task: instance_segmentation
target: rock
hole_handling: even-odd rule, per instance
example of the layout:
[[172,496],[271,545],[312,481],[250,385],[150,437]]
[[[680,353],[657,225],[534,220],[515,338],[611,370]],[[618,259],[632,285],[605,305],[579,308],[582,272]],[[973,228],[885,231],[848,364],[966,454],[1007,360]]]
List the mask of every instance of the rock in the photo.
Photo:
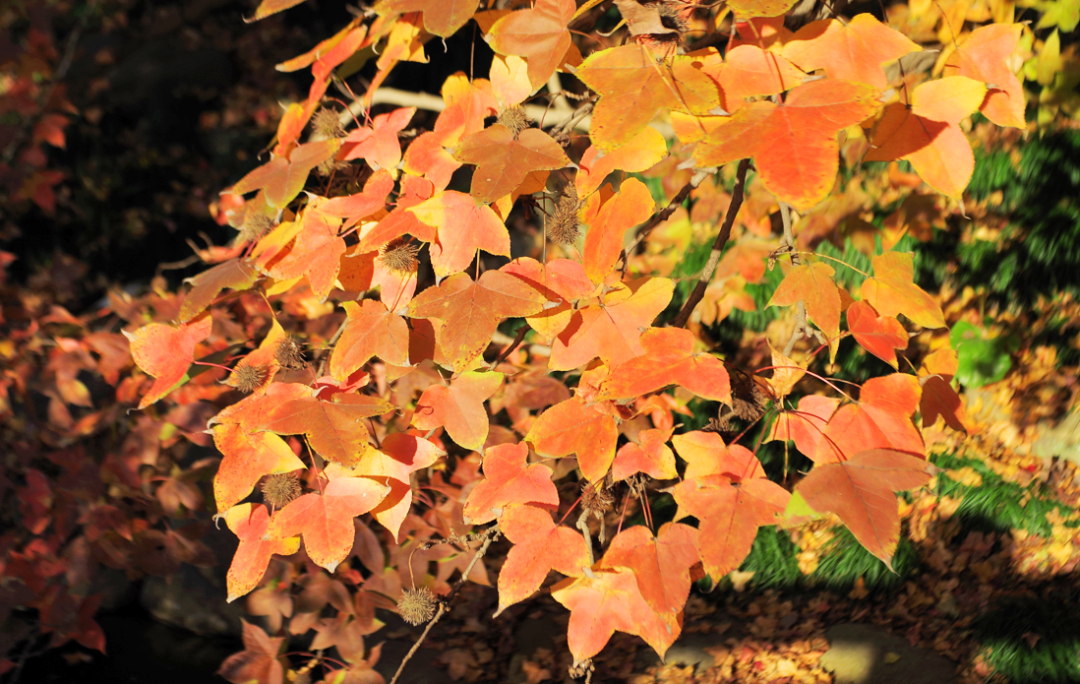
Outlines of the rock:
[[953,662],[933,651],[910,646],[904,639],[891,635],[884,629],[873,625],[857,624],[845,624],[830,628],[825,634],[831,645],[820,661],[823,668],[834,673],[836,684],[948,684],[954,680],[956,666]]

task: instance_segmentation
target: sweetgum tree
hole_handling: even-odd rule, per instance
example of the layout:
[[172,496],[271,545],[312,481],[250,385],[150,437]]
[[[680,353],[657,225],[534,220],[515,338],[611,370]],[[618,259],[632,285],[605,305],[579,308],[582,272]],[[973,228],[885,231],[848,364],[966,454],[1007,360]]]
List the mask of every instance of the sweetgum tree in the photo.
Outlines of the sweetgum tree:
[[[680,635],[683,607],[696,578],[718,579],[741,566],[761,525],[796,525],[814,516],[832,516],[890,568],[902,527],[896,492],[921,487],[932,477],[921,430],[939,422],[965,428],[943,310],[914,280],[913,255],[890,248],[917,221],[837,227],[838,216],[873,192],[957,208],[974,169],[969,118],[977,112],[998,126],[1025,128],[1025,97],[1015,73],[1032,32],[1013,20],[1012,4],[890,7],[881,15],[793,7],[795,0],[737,0],[713,6],[670,0],[538,0],[531,2],[382,0],[310,51],[277,67],[284,71],[311,70],[309,98],[286,107],[266,161],[223,193],[217,216],[240,231],[234,244],[205,255],[215,265],[192,279],[181,302],[156,308],[146,325],[126,331],[135,363],[148,377],[138,408],[158,412],[158,401],[189,401],[192,377],[224,406],[208,426],[222,459],[212,483],[218,516],[241,541],[228,575],[230,601],[256,591],[279,636],[245,625],[246,650],[224,663],[221,673],[233,682],[282,682],[285,635],[317,630],[312,650],[337,649],[324,681],[375,680],[363,637],[378,630],[374,608],[391,608],[413,623],[438,622],[462,581],[497,584],[500,612],[540,591],[552,570],[564,577],[549,591],[570,613],[567,639],[575,676],[584,676],[615,630],[637,635],[662,655]],[[381,87],[401,61],[426,62],[457,31],[477,31],[496,53],[488,74],[451,74],[437,99]],[[712,330],[734,310],[756,310],[750,288],[779,268],[783,279],[765,306],[784,309],[766,337],[725,361],[717,356]],[[859,385],[829,377],[839,347],[848,337],[892,369]],[[848,265],[811,251],[820,239],[851,237],[875,254],[858,287],[846,287]],[[770,480],[756,453],[771,440],[808,465]],[[482,557],[500,534],[513,543],[495,579]],[[667,494],[678,504],[674,521],[654,526],[649,502]],[[718,405],[719,415],[698,431],[684,428],[675,417]],[[689,277],[682,252],[702,240],[712,247]],[[412,127],[418,106],[438,112],[429,130]],[[286,9],[298,0],[266,0],[254,19]],[[319,607],[292,614],[299,593]],[[370,80],[348,77],[373,60]],[[645,525],[629,525],[626,512],[642,512]],[[337,617],[319,617],[328,602]]]

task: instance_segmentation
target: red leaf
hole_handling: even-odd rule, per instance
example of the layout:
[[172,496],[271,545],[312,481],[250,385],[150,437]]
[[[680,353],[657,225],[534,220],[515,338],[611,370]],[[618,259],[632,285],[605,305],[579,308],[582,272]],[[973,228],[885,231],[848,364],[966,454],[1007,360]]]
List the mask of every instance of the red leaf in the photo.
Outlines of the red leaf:
[[313,562],[333,573],[340,562],[346,558],[352,548],[355,534],[353,518],[372,510],[390,493],[390,487],[367,478],[349,477],[339,477],[326,484],[322,493],[308,493],[291,502],[273,516],[268,534],[272,538],[282,539],[302,534],[306,551]]
[[122,331],[129,341],[133,359],[140,370],[155,378],[155,382],[140,402],[138,409],[144,409],[169,393],[185,376],[194,358],[195,346],[210,334],[213,320],[207,316],[200,320],[175,328],[164,324],[154,323],[141,327],[134,334]]
[[386,363],[401,366],[408,365],[409,330],[404,318],[388,310],[382,303],[371,300],[362,300],[359,305],[355,302],[341,303],[347,314],[346,325],[330,356],[330,374],[337,380],[342,381],[364,366],[374,355]]
[[494,51],[503,55],[516,55],[525,57],[528,63],[529,80],[534,90],[543,86],[562,63],[567,52],[571,46],[571,36],[567,27],[576,12],[575,0],[537,0],[530,9],[512,12],[498,20],[491,28],[489,42]]
[[797,485],[796,490],[815,511],[835,513],[865,548],[892,568],[892,557],[899,539],[900,521],[895,492],[922,486],[930,480],[932,466],[925,461],[910,454],[888,449],[870,449],[856,454],[846,461],[818,465]]
[[226,512],[238,502],[247,497],[261,478],[265,475],[290,472],[307,468],[280,436],[269,432],[247,432],[238,424],[220,424],[213,427],[214,443],[223,456],[213,483],[218,514]]
[[267,532],[270,519],[266,506],[247,503],[232,507],[224,515],[228,527],[238,537],[240,541],[227,574],[228,603],[247,594],[259,584],[274,554],[288,556],[298,552],[300,545],[300,537],[263,540]]
[[680,523],[665,523],[655,537],[648,528],[641,526],[630,527],[615,536],[604,555],[600,565],[605,568],[624,567],[632,570],[642,597],[657,614],[676,613],[682,610],[688,598],[691,583],[690,568],[698,562],[698,530]]
[[576,455],[582,472],[589,482],[596,482],[606,475],[615,456],[615,450],[618,437],[618,428],[613,416],[601,412],[593,405],[586,404],[580,397],[573,397],[546,410],[537,419],[525,438],[540,455],[555,458]]
[[464,506],[463,516],[467,524],[478,525],[495,520],[503,509],[516,504],[538,504],[557,508],[559,501],[558,491],[551,479],[552,471],[543,464],[527,464],[528,448],[525,444],[504,444],[487,449],[483,458],[483,469],[485,478],[472,489]]
[[854,81],[870,85],[880,90],[888,86],[883,65],[922,48],[897,31],[882,24],[871,14],[861,13],[846,23],[833,19],[811,22],[799,30],[783,47],[783,55],[806,71],[824,69],[829,79]]
[[449,435],[459,446],[471,450],[481,450],[487,440],[489,428],[489,419],[484,404],[501,386],[504,378],[503,373],[471,371],[459,374],[451,382],[450,387],[434,384],[427,388],[417,403],[412,424],[422,430],[430,430],[443,426]]
[[659,390],[670,385],[678,385],[703,398],[730,404],[731,398],[729,374],[721,361],[707,353],[697,353],[693,352],[695,337],[689,330],[673,328],[649,328],[640,338],[640,343],[647,353],[616,366],[601,386],[600,397],[604,399],[629,399]]
[[906,349],[908,344],[908,334],[896,318],[887,316],[880,316],[868,302],[859,301],[853,303],[846,312],[849,329],[858,343],[871,353],[885,361],[895,369],[899,369],[895,351]]
[[472,179],[471,195],[478,202],[492,202],[510,194],[522,184],[530,172],[563,168],[572,164],[559,144],[546,133],[536,128],[528,128],[517,134],[497,122],[486,129],[463,138],[454,155],[457,160],[476,166]]
[[548,511],[531,506],[514,505],[506,509],[499,518],[499,525],[502,532],[514,545],[508,553],[498,578],[499,604],[495,618],[507,608],[527,598],[538,590],[552,569],[569,576],[581,576],[584,568],[588,567],[589,556],[585,540],[580,532],[554,523]]

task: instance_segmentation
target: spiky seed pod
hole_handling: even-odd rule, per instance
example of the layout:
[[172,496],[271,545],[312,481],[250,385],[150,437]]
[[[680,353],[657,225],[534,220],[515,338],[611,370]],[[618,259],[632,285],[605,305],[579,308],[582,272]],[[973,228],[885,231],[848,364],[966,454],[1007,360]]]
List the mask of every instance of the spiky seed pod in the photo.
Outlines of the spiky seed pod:
[[406,238],[395,240],[383,246],[380,251],[380,259],[385,266],[391,270],[400,273],[411,273],[417,268],[417,255],[420,249],[419,245],[412,243]]
[[399,614],[409,625],[416,626],[426,623],[434,616],[437,604],[435,594],[425,586],[404,591],[401,599],[398,603]]
[[283,338],[275,351],[275,360],[283,367],[291,369],[297,369],[305,367],[306,363],[302,345],[295,337],[290,335]]
[[230,384],[239,390],[244,393],[251,393],[263,387],[269,378],[269,369],[266,365],[251,364],[244,362],[240,362],[234,369]]
[[614,501],[614,497],[604,482],[602,481],[595,483],[590,483],[586,482],[583,486],[583,490],[581,503],[583,510],[588,511],[594,514],[599,518],[602,518],[604,513],[610,510]]
[[576,187],[571,184],[566,186],[547,224],[547,236],[552,243],[564,246],[568,246],[574,243],[580,235],[580,225],[578,219],[579,202]]
[[497,118],[497,123],[501,124],[510,130],[514,135],[515,139],[524,130],[530,126],[530,122],[524,108],[519,105],[512,105],[500,111]]
[[681,34],[685,33],[689,29],[687,18],[687,10],[685,5],[680,6],[676,4],[668,2],[661,2],[658,7],[661,23],[666,28],[674,30]]
[[312,130],[315,135],[326,138],[337,138],[344,137],[345,133],[345,129],[337,112],[331,109],[325,108],[320,108],[313,116],[311,122]]
[[767,399],[764,393],[751,376],[735,368],[735,372],[729,373],[731,382],[732,408],[734,414],[744,420],[755,420],[764,413]]
[[279,509],[300,496],[302,490],[299,479],[295,473],[279,473],[271,475],[262,482],[261,489],[265,502],[271,504],[274,508]]
[[237,244],[243,244],[256,241],[269,232],[273,224],[272,218],[262,213],[254,212],[248,212],[245,217],[244,222],[236,239]]

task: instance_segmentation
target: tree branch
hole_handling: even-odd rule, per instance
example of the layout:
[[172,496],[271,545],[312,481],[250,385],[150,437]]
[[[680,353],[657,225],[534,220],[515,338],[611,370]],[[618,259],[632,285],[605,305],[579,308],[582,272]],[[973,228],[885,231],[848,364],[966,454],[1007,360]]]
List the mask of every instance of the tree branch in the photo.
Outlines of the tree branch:
[[745,180],[749,165],[749,159],[744,159],[739,162],[731,200],[722,226],[715,240],[706,265],[699,278],[695,287],[677,316],[671,323],[671,327],[684,327],[688,322],[695,307],[701,300],[718,264],[721,255],[731,232],[736,217],[744,198]]

